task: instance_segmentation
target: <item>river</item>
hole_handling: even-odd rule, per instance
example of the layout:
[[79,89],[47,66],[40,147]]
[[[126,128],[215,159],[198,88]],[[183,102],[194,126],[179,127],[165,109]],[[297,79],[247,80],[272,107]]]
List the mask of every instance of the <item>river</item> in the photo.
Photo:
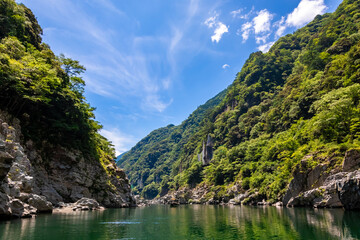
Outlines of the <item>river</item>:
[[0,238],[13,240],[28,239],[49,239],[53,240],[82,239],[145,239],[149,240],[204,239],[304,239],[360,239],[360,212],[346,211],[339,209],[278,208],[274,207],[219,206],[199,205],[188,205],[175,208],[161,205],[128,209],[110,209],[99,211],[47,214],[40,215],[35,218],[0,222]]

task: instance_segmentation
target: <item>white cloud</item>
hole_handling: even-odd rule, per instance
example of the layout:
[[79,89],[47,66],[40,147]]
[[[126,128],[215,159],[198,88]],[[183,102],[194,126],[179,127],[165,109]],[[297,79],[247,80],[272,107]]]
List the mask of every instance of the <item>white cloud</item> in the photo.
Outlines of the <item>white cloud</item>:
[[255,16],[253,20],[254,26],[255,34],[260,34],[258,33],[266,32],[270,31],[271,21],[273,18],[273,14],[272,14],[266,9],[264,9],[260,11],[256,17]]
[[223,23],[217,20],[219,15],[215,12],[215,15],[205,20],[204,24],[208,26],[208,28],[212,28],[216,27],[214,31],[214,33],[211,37],[212,42],[216,42],[218,43],[221,39],[223,34],[228,32],[228,27]]
[[274,24],[274,27],[277,27],[276,33],[275,34],[276,38],[277,38],[283,35],[283,34],[286,29],[285,21],[285,17],[283,15],[281,19],[282,20],[280,20]]
[[271,47],[275,42],[276,41],[272,42],[266,43],[258,47],[258,50],[262,51],[264,53],[268,52]]
[[286,20],[286,24],[289,26],[300,27],[311,21],[315,16],[319,14],[323,14],[327,8],[325,4],[324,5],[324,0],[301,0],[298,6],[293,11],[293,12],[288,15]]
[[102,129],[100,130],[100,134],[107,138],[110,142],[111,141],[115,148],[116,152],[116,156],[120,155],[120,154],[129,150],[137,141],[132,135],[127,135],[122,132],[117,128],[114,128],[110,129]]
[[157,95],[149,95],[144,98],[142,104],[144,110],[155,110],[158,112],[162,112],[172,103],[173,99],[171,99],[166,103],[160,99],[161,98]]
[[267,34],[267,35],[260,36],[256,36],[255,39],[256,39],[256,43],[259,44],[264,43],[262,44],[266,43],[267,40],[270,35],[271,34]]
[[241,29],[242,34],[241,35],[243,39],[243,42],[245,42],[249,37],[251,30],[251,29],[253,26],[252,22],[248,22],[244,24],[243,24],[241,28]]
[[125,13],[123,12],[114,5],[111,1],[107,0],[94,0],[94,3],[98,5],[102,5],[100,6],[107,8],[107,10],[109,10],[120,15],[125,15]]
[[243,10],[241,7],[240,9],[232,11],[229,13],[234,17],[232,18],[236,18],[239,14],[240,16],[240,14]]
[[209,17],[209,18],[205,20],[204,24],[208,26],[209,28],[213,28],[217,23],[218,14],[216,12],[215,15],[211,17]]
[[224,24],[220,22],[219,22],[217,27],[214,32],[214,35],[210,37],[213,43],[214,41],[218,43],[222,37],[223,34],[228,32],[228,27]]
[[247,13],[245,14],[240,16],[240,19],[249,19],[250,15],[252,15],[254,13],[255,7],[253,6],[251,10]]
[[221,67],[224,69],[229,68],[231,66],[227,64],[225,64]]

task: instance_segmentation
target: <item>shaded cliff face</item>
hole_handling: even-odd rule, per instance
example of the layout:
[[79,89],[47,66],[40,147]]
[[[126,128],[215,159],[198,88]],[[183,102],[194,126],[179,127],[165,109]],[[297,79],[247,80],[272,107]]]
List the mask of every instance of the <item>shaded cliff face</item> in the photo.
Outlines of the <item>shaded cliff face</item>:
[[96,199],[102,205],[106,207],[129,207],[135,205],[135,201],[131,193],[128,179],[123,171],[117,168],[114,161],[108,161],[111,163],[106,166],[101,165],[96,159],[86,159],[80,151],[71,151],[62,147],[44,143],[41,150],[37,149],[30,139],[24,145],[21,141],[21,128],[17,119],[12,119],[10,115],[0,111],[0,196],[1,200],[0,207],[0,218],[21,217],[28,217],[38,212],[51,212],[53,208],[64,202],[66,203],[75,202],[83,197]]

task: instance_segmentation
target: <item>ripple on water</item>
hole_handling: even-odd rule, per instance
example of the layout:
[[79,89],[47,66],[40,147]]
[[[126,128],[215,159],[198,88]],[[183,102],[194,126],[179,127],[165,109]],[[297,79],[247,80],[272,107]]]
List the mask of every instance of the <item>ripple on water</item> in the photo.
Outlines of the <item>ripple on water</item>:
[[142,222],[137,222],[125,221],[121,221],[117,222],[118,221],[114,222],[101,222],[101,224],[110,224],[125,225],[135,224],[139,224]]

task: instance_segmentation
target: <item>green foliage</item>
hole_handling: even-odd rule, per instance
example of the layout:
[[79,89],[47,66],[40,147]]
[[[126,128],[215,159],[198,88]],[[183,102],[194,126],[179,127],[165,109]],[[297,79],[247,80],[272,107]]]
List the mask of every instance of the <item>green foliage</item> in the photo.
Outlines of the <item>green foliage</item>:
[[153,181],[152,183],[146,186],[143,190],[141,194],[141,196],[147,199],[152,199],[156,197],[158,195],[159,191],[158,187]]
[[41,35],[42,31],[31,11],[22,4],[18,5],[12,0],[0,0],[0,109],[5,110],[20,119],[24,140],[32,139],[40,149],[44,143],[80,150],[92,159],[100,160],[106,168],[115,154],[112,145],[97,132],[101,127],[98,122],[94,120],[94,109],[87,103],[83,94],[84,81],[80,75],[86,70],[79,62],[62,56],[56,57],[47,44],[41,43]]
[[[232,84],[226,90],[226,94],[219,103],[209,106],[208,115],[203,115],[201,120],[186,138],[181,130],[176,138],[182,149],[177,155],[170,154],[170,149],[158,153],[157,159],[173,157],[171,161],[158,162],[157,168],[167,168],[170,172],[168,185],[175,189],[181,186],[193,187],[194,183],[204,182],[208,185],[213,186],[216,191],[235,182],[240,183],[243,190],[257,191],[271,200],[280,200],[291,178],[292,171],[305,155],[312,153],[315,157],[308,160],[308,168],[314,167],[331,156],[340,164],[346,150],[352,148],[359,148],[360,138],[360,1],[345,0],[334,13],[316,17],[311,23],[295,32],[279,39],[267,53],[256,52],[251,54]],[[202,144],[209,134],[213,138],[214,157],[208,166],[202,166],[197,160],[197,155],[202,151]],[[157,142],[147,141],[147,145],[155,145],[169,138],[170,134],[158,137]],[[141,158],[144,159],[150,154],[144,150]],[[134,154],[133,150],[126,156],[130,159]],[[191,117],[183,123],[192,124]],[[124,167],[131,173],[135,169]],[[138,157],[133,157],[135,165]],[[138,166],[137,172],[143,168]]]
[[[201,180],[201,166],[195,160],[193,165],[181,166],[181,163],[176,161],[188,150],[186,146],[189,139],[200,129],[200,124],[206,117],[209,113],[209,110],[218,104],[224,98],[225,90],[203,105],[199,106],[197,110],[192,113],[189,118],[178,126],[170,125],[166,127],[158,129],[152,132],[133,147],[130,151],[123,155],[118,165],[126,170],[132,185],[139,192],[143,191],[144,187],[152,183],[160,184],[162,190],[175,188],[176,184],[175,182],[168,184],[168,181],[172,181],[174,176],[174,172],[178,173],[180,169],[185,167],[189,170],[177,178],[181,185],[186,184],[193,186]],[[164,182],[166,179],[166,185]]]

